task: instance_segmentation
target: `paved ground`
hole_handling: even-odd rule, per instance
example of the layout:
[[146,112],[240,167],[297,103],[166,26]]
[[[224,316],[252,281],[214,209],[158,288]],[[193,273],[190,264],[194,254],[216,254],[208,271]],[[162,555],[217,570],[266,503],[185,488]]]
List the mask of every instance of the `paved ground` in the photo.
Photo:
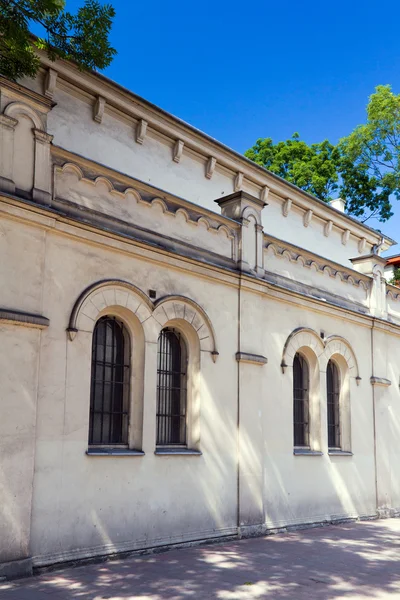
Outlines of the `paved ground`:
[[0,600],[212,600],[280,599],[285,600],[353,600],[400,599],[400,518],[305,530],[295,533],[243,540],[224,544],[176,550],[156,555],[61,570],[33,578],[7,583],[0,583]]

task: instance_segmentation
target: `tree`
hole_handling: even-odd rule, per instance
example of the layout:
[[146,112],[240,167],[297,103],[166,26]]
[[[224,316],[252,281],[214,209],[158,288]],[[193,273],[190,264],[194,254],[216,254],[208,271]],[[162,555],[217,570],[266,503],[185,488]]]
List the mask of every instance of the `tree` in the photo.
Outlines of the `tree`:
[[339,189],[339,193],[342,198],[346,199],[346,211],[350,214],[365,222],[372,218],[376,218],[382,222],[388,220],[393,214],[391,210],[392,207],[390,199],[391,191],[387,186],[380,185],[379,181],[372,175],[368,166],[360,162],[353,162],[343,146],[339,146],[340,152],[340,162],[338,166],[341,183]]
[[[346,165],[343,169],[343,188],[352,197],[354,215],[359,216],[357,212],[365,205],[371,210],[371,216],[377,216],[382,222],[392,215],[391,208],[390,195],[400,200],[400,96],[393,93],[390,85],[381,85],[376,87],[375,93],[370,96],[367,108],[367,124],[360,125],[347,137],[342,139],[339,145],[340,154],[346,158]],[[354,185],[352,169],[356,169],[369,179],[370,187],[364,196],[364,189],[358,199],[358,187]]]
[[358,126],[348,137],[342,139],[336,147],[327,140],[320,143],[308,145],[300,139],[299,134],[294,134],[291,139],[274,144],[271,138],[258,139],[254,146],[244,153],[247,157],[320,199],[328,202],[334,193],[346,199],[346,211],[359,218],[364,222],[373,217],[382,222],[392,217],[391,197],[400,198],[400,95],[394,95],[389,85],[377,87],[367,106],[367,124]]
[[348,152],[346,142],[342,142],[336,146],[331,144],[328,140],[318,143],[307,145],[296,132],[289,140],[274,144],[271,138],[259,139],[254,146],[245,152],[245,156],[307,192],[326,202],[330,201],[333,197],[342,196],[346,201],[346,212],[359,218],[364,222],[373,217],[377,217],[381,221],[385,221],[392,216],[390,199],[391,189],[376,177],[368,166],[360,160],[353,162]]
[[395,268],[394,270],[392,279],[389,282],[389,283],[398,287],[400,287],[400,268]]
[[[0,0],[0,74],[12,80],[16,80],[24,76],[34,77],[40,64],[35,48],[45,51],[51,60],[61,58],[75,61],[80,68],[102,69],[109,65],[116,52],[109,44],[108,38],[115,12],[110,4],[101,5],[97,0],[86,0],[75,15],[65,11],[65,0]],[[34,24],[38,25],[45,33],[45,37],[34,38],[28,28]]]
[[327,140],[310,145],[300,139],[299,134],[295,133],[290,139],[274,144],[271,138],[258,139],[255,145],[245,152],[245,156],[269,170],[311,194],[325,201],[331,200],[332,194],[338,189],[339,174],[337,165],[340,157],[338,149]]

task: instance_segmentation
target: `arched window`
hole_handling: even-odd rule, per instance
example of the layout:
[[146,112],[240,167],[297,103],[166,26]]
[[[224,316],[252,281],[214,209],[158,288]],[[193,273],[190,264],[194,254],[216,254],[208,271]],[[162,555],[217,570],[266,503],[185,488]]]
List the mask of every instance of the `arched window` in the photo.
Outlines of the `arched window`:
[[173,328],[166,328],[161,331],[158,342],[157,387],[157,431],[156,442],[158,446],[181,445],[186,445],[186,422],[187,400],[187,350],[185,342],[179,332]]
[[308,365],[304,357],[300,354],[296,353],[293,363],[293,412],[294,434],[294,446],[309,447],[309,372]]
[[328,448],[340,448],[341,443],[340,436],[340,385],[339,370],[336,364],[333,360],[329,360],[327,367],[327,410],[328,432]]
[[93,335],[91,381],[90,415],[89,434],[89,445],[128,445],[130,366],[130,340],[128,332],[122,321],[112,316],[104,316],[98,320],[95,326]]

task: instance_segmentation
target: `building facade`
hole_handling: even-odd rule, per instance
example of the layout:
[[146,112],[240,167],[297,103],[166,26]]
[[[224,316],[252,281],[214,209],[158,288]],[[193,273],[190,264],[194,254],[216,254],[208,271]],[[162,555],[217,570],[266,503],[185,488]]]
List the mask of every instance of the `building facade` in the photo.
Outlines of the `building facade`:
[[45,56],[37,79],[15,83],[0,79],[0,366],[1,411],[0,428],[0,575],[11,576],[58,562],[219,537],[255,535],[290,526],[359,517],[392,516],[400,511],[400,290],[385,281],[383,252],[394,242],[344,214],[339,201],[336,208],[317,200],[207,136],[100,75],[81,72],[66,62],[50,63]]

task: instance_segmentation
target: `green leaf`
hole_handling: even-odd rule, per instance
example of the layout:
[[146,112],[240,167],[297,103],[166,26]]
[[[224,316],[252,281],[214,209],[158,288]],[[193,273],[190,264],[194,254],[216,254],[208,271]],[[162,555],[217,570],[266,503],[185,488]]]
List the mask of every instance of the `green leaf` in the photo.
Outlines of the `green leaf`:
[[346,200],[346,211],[364,221],[374,217],[381,221],[385,221],[393,215],[391,198],[400,199],[400,95],[394,95],[389,85],[377,87],[375,93],[371,95],[367,108],[367,122],[356,127],[350,135],[340,141],[338,145],[333,145],[327,140],[309,145],[302,141],[297,132],[289,139],[275,144],[271,138],[261,138],[244,154],[250,159],[309,193],[324,201],[329,201],[333,195],[339,195]]
[[[34,77],[39,67],[39,60],[33,48],[44,50],[52,61],[61,58],[72,60],[82,69],[103,69],[110,64],[116,52],[111,46],[108,39],[115,13],[111,4],[102,4],[96,0],[86,0],[75,15],[65,11],[64,0],[0,0],[0,74],[12,80],[16,80],[24,76]],[[46,32],[46,39],[33,40],[28,28],[32,22],[42,25]]]

